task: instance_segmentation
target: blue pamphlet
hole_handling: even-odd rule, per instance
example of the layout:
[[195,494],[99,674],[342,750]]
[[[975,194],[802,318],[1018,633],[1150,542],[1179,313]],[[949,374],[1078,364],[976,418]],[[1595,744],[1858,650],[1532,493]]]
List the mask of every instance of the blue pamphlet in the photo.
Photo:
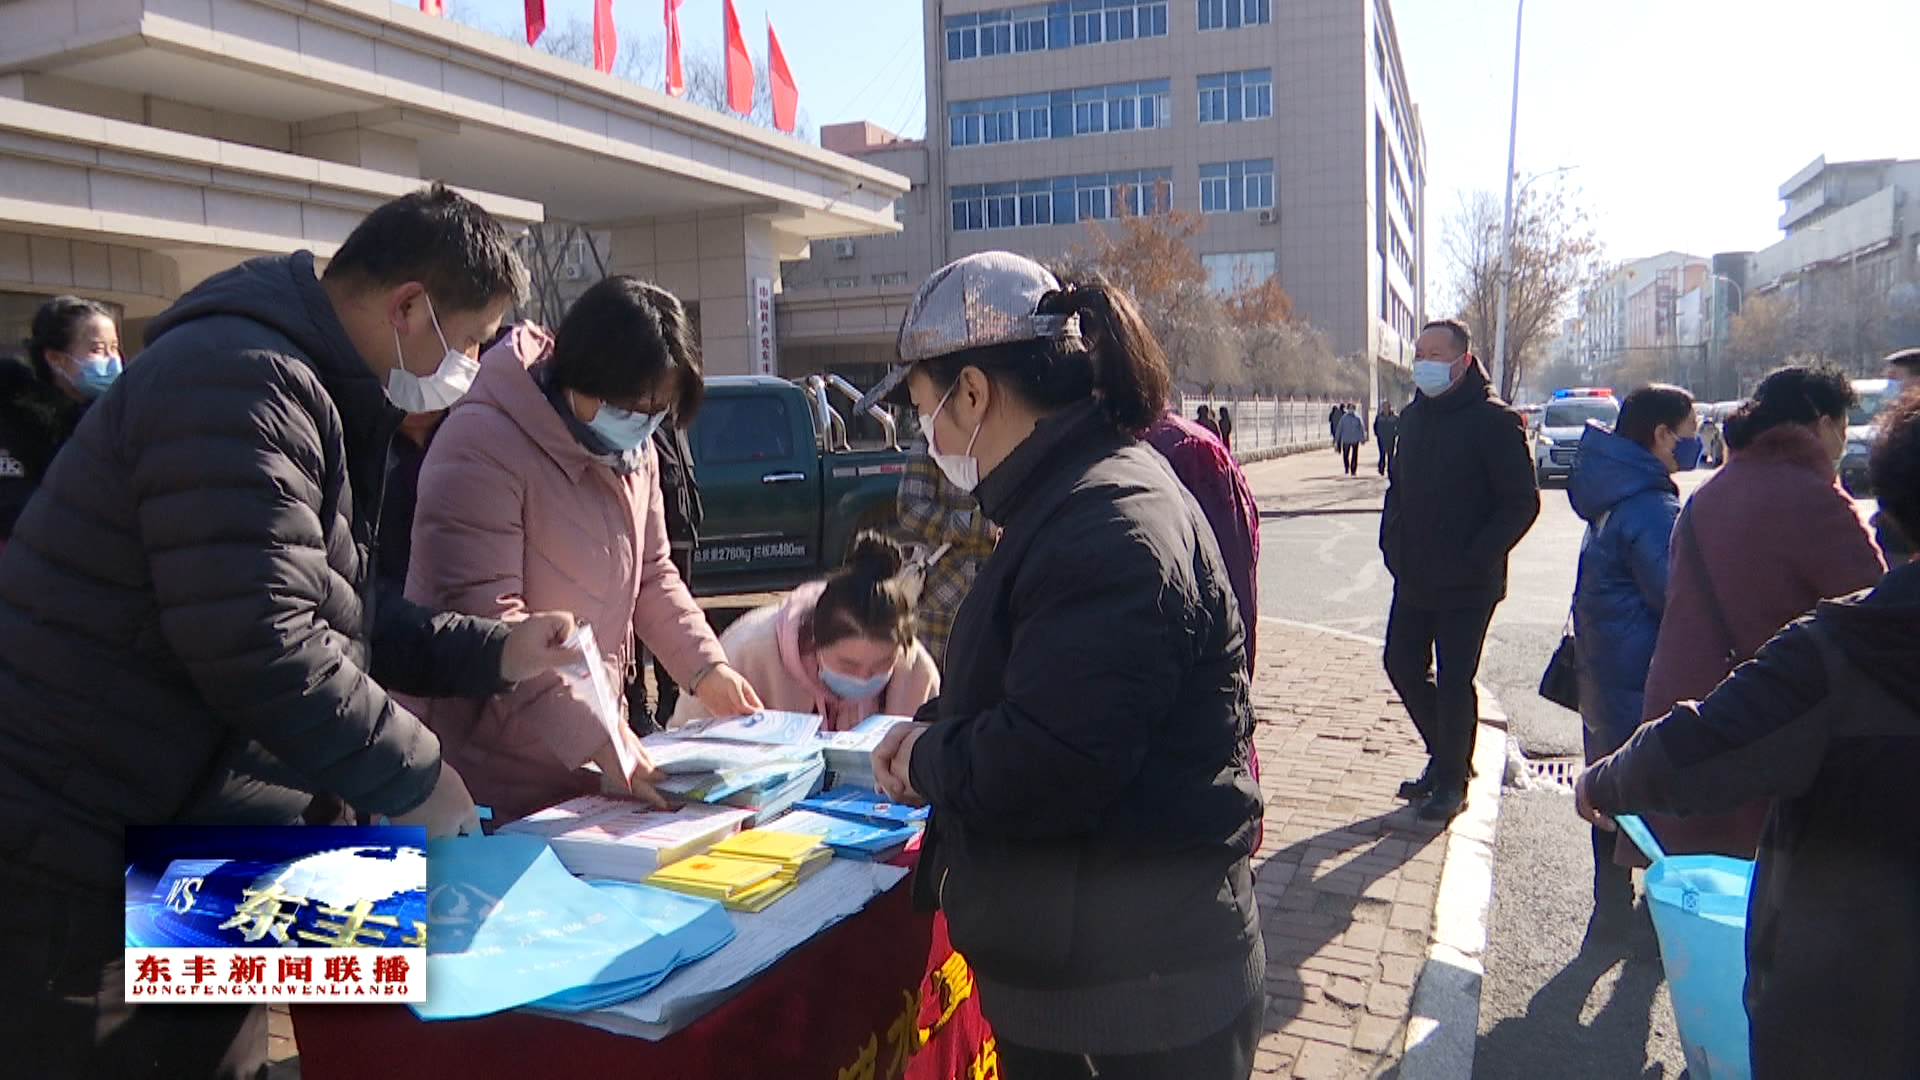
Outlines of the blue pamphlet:
[[603,982],[560,992],[537,1002],[540,1007],[569,1012],[582,1012],[607,1007],[636,997],[658,986],[675,970],[714,953],[734,939],[734,928],[731,920],[719,902],[675,893],[636,883],[604,879],[589,882],[677,948],[678,956],[668,969],[617,982]]
[[889,801],[886,796],[878,792],[857,787],[842,785],[813,798],[801,800],[795,804],[798,808],[866,822],[887,825],[904,825],[925,821],[929,814],[929,809]]
[[572,877],[540,837],[504,835],[428,841],[427,956],[427,1001],[411,1006],[425,1020],[450,1019],[490,1014],[579,988],[663,978],[679,957],[676,944],[607,893]]

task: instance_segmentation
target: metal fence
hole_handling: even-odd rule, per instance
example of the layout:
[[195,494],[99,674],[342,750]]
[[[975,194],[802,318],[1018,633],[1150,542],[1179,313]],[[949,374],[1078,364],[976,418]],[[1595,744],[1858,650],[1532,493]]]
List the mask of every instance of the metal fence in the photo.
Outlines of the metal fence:
[[1274,455],[1331,445],[1331,437],[1328,416],[1334,401],[1272,397],[1214,397],[1180,394],[1179,414],[1191,418],[1200,405],[1210,405],[1217,415],[1223,407],[1230,413],[1232,421],[1232,448],[1237,456]]

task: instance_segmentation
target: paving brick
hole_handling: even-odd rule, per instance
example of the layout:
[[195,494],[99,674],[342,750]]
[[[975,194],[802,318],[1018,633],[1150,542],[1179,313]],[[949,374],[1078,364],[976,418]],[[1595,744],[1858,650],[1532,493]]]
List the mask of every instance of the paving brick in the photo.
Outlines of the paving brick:
[[1412,991],[1430,944],[1434,900],[1448,842],[1445,829],[1416,820],[1412,808],[1392,796],[1398,782],[1419,772],[1425,757],[1417,735],[1383,676],[1377,646],[1326,632],[1270,624],[1262,627],[1262,659],[1252,688],[1267,807],[1263,848],[1256,858],[1256,895],[1268,948],[1269,1033],[1261,1041],[1254,1072],[1261,1077],[1340,1079],[1378,1075],[1398,1059]]
[[1349,1053],[1345,1050],[1328,1044],[1309,1042],[1298,1059],[1294,1062],[1293,1077],[1297,1080],[1340,1080],[1347,1072]]
[[1361,1018],[1356,1026],[1354,1038],[1354,1048],[1374,1053],[1386,1052],[1396,1041],[1402,1029],[1402,1021],[1398,1019],[1369,1015]]

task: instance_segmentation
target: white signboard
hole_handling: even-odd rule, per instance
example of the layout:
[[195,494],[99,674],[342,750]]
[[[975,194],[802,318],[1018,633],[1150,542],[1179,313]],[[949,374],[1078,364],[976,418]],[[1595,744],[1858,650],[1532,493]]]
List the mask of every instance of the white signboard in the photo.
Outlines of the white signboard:
[[775,344],[774,298],[770,279],[761,277],[751,279],[751,290],[749,299],[751,348],[754,374],[772,376],[778,374]]

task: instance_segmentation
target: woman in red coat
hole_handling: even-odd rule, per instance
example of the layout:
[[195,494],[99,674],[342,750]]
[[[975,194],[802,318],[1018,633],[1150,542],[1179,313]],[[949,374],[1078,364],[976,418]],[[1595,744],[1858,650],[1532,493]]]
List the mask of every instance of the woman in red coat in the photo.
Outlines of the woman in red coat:
[[[1849,380],[1837,370],[1793,367],[1773,372],[1724,424],[1730,463],[1697,491],[1682,514],[1672,542],[1666,607],[1645,689],[1643,720],[1665,716],[1680,701],[1701,700],[1789,622],[1809,612],[1819,601],[1875,586],[1886,570],[1869,527],[1837,480],[1836,463],[1845,450],[1848,414],[1855,397]],[[1753,859],[1770,804],[1762,800],[1725,815],[1648,818],[1666,851],[1673,854],[1710,853]]]

